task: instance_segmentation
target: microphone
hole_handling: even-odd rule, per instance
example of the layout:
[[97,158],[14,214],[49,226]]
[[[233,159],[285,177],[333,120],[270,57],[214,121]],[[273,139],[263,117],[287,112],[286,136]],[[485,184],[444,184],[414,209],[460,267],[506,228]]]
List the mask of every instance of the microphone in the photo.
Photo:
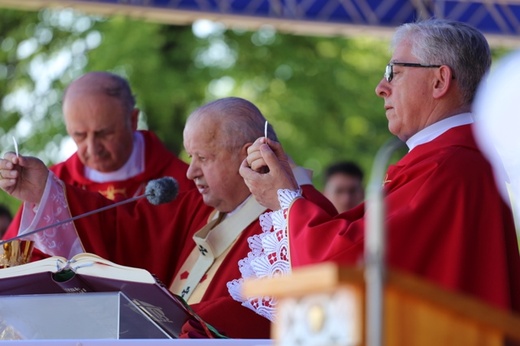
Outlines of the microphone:
[[153,180],[152,180],[147,183],[144,194],[137,196],[118,202],[72,217],[66,219],[37,229],[11,238],[9,239],[0,241],[0,246],[9,242],[20,239],[47,229],[59,226],[63,224],[71,222],[81,218],[123,205],[140,199],[146,197],[149,203],[153,205],[157,205],[170,202],[174,200],[177,197],[179,190],[178,182],[172,177],[165,177]]
[[167,203],[173,200],[177,197],[179,190],[178,182],[172,177],[163,177],[163,178],[152,180],[147,184],[145,190],[145,194],[139,197],[146,196],[149,203],[156,205]]

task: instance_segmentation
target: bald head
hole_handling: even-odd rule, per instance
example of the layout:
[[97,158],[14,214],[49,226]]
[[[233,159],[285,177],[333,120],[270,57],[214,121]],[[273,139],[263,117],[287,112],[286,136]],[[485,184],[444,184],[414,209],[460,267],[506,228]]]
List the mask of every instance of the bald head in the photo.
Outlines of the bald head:
[[133,149],[133,134],[137,127],[138,115],[139,111],[135,107],[135,101],[127,81],[122,77],[106,72],[90,72],[73,81],[65,91],[63,103],[63,112],[67,131],[78,146],[78,156],[84,165],[101,172],[111,172],[119,169],[128,161]]
[[126,107],[130,110],[135,107],[135,101],[128,83],[125,79],[117,75],[107,72],[89,72],[72,82],[66,89],[64,95],[64,101],[69,97],[77,97],[86,94],[103,94],[107,96],[112,97],[118,100]]
[[[252,143],[258,138],[264,136],[264,130],[266,119],[255,105],[249,101],[238,97],[229,97],[213,101],[195,110],[188,118],[186,126],[191,122],[202,124],[205,126],[211,125],[209,130],[213,132],[214,139],[221,145],[230,150],[234,150],[241,147],[247,143]],[[273,140],[278,140],[275,132],[270,124],[268,126],[268,137]]]

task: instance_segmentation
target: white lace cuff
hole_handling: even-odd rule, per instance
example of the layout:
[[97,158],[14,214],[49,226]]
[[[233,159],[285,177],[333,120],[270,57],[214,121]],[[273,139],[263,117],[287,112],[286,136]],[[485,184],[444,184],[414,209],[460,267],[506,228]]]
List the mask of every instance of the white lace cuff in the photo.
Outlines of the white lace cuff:
[[[23,208],[20,226],[18,234],[21,235],[32,231],[70,218],[71,214],[68,206],[63,182],[56,177],[51,171],[49,173],[44,192],[39,204],[27,203],[23,203]],[[34,240],[36,248],[49,255],[70,258],[76,254],[83,252],[79,237],[76,232],[73,222],[68,222],[61,225],[49,228],[29,236],[28,238]]]
[[246,258],[242,259],[238,263],[242,278],[231,281],[227,284],[228,290],[232,298],[242,303],[242,305],[273,321],[275,313],[276,300],[272,297],[266,296],[262,297],[248,298],[242,296],[242,286],[244,279],[272,277],[289,274],[291,271],[287,231],[286,211],[294,200],[302,196],[301,190],[295,191],[281,188],[278,192],[278,198],[280,203],[281,209],[276,211],[266,212],[259,217],[259,221],[262,229],[262,233],[249,237],[248,242],[251,250]]
[[277,192],[280,205],[282,210],[287,210],[294,201],[296,199],[302,197],[302,191],[300,187],[298,191],[296,191],[288,189],[279,189]]

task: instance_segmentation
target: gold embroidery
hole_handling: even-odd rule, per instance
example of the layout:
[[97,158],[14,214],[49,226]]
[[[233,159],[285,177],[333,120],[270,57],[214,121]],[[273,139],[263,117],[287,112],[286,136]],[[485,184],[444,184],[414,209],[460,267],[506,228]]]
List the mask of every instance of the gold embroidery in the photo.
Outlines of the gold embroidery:
[[113,200],[115,199],[116,194],[120,194],[126,197],[126,188],[116,189],[115,189],[113,185],[110,185],[105,191],[101,191],[101,190],[98,192],[108,199]]

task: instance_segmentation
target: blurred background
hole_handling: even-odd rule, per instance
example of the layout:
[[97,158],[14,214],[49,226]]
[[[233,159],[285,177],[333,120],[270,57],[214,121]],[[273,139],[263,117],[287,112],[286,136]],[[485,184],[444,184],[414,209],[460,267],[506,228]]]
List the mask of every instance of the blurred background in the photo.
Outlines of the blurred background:
[[[21,155],[36,155],[49,165],[66,159],[76,148],[66,134],[61,111],[61,100],[64,87],[86,71],[103,70],[121,74],[129,80],[141,110],[140,127],[154,130],[170,149],[188,162],[182,146],[182,131],[186,117],[197,107],[214,99],[229,96],[243,97],[256,104],[274,127],[284,147],[297,163],[313,170],[315,183],[321,189],[323,170],[329,163],[343,159],[357,161],[368,176],[376,150],[390,137],[381,99],[376,96],[374,90],[390,57],[388,35],[375,32],[340,33],[289,33],[267,23],[253,29],[247,25],[230,25],[214,19],[195,18],[186,24],[161,23],[119,14],[103,15],[84,12],[70,8],[19,9],[14,6],[2,6],[0,1],[0,154],[14,150],[12,137],[16,137]],[[512,44],[493,44],[493,55],[498,58],[520,46],[518,41]],[[19,204],[4,193],[0,195],[0,203],[6,203],[14,213]]]

